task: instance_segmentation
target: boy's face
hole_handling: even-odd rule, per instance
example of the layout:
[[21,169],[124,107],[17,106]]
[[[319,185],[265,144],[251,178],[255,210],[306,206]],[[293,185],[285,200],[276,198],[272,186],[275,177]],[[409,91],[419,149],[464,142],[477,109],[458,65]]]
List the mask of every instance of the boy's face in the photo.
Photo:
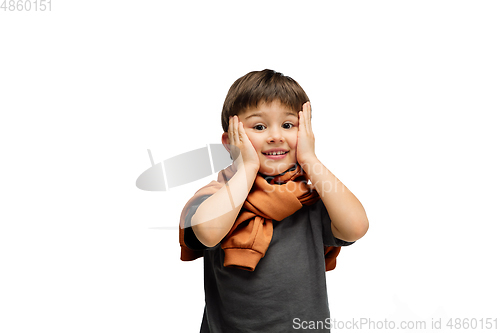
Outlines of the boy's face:
[[298,111],[294,111],[284,106],[278,100],[268,104],[261,104],[256,108],[249,109],[239,115],[238,118],[243,124],[246,133],[257,153],[260,159],[260,166],[259,173],[266,175],[276,175],[285,171],[293,166],[297,160],[296,155],[298,128]]

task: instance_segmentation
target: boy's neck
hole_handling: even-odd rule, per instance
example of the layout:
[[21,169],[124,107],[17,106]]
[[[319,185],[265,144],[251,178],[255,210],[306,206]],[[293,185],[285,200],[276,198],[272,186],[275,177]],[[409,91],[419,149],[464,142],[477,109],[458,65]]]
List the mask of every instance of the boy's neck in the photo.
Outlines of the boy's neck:
[[[268,183],[271,183],[272,180],[277,177],[285,175],[288,172],[293,171],[297,168],[298,164],[297,163],[285,171],[279,174],[275,175],[266,175],[259,173]],[[275,184],[279,184],[280,185],[287,182],[275,182]]]

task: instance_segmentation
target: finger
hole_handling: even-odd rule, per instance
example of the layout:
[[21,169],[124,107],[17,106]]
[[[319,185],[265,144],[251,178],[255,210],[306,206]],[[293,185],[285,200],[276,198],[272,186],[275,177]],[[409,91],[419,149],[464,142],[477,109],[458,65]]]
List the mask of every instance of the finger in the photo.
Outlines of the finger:
[[231,146],[234,145],[234,134],[233,123],[233,119],[232,115],[229,119],[228,135],[229,139],[229,143]]
[[234,154],[234,158],[236,159],[240,157],[240,147],[239,149],[240,143],[240,136],[238,126],[238,119],[236,115],[232,118],[233,139],[233,147],[232,147]]
[[237,116],[234,116],[234,120],[233,118],[234,123],[233,126],[235,130],[235,145],[236,157],[238,158],[242,157],[241,154],[241,148],[242,150],[241,142],[242,144],[241,136],[242,134],[240,126],[242,126],[242,124],[239,120]]
[[232,118],[230,115],[229,119],[228,134],[229,147],[230,151],[229,152],[232,160],[233,159],[234,161],[234,151],[233,146],[234,148],[233,131]]
[[236,114],[233,118],[233,122],[234,140],[234,144],[237,146],[239,142],[239,137],[238,124],[238,120]]
[[300,132],[303,128],[304,124],[303,125],[303,120],[304,116],[303,115],[303,111],[301,111],[303,110],[299,111],[298,115],[299,121],[299,130]]
[[237,147],[239,140],[238,136],[238,132],[236,120],[236,116],[233,116],[231,119],[230,124],[231,122],[231,144],[233,147],[233,151],[235,147]]
[[247,135],[244,127],[243,122],[239,122],[239,130],[240,136],[242,143],[245,143],[249,142],[249,139]]
[[307,133],[306,122],[306,118],[305,111],[303,110],[299,112],[300,116],[299,117],[299,132],[303,134],[305,134]]
[[240,136],[239,123],[238,117],[235,115],[233,120],[234,122],[233,127],[234,125],[235,137],[235,144],[239,144],[241,140]]
[[304,113],[304,123],[306,127],[309,125],[309,104],[307,101],[304,105],[304,109],[303,107]]
[[305,113],[304,118],[306,130],[308,133],[309,135],[312,131],[311,122],[311,107],[310,102],[307,102],[305,108]]

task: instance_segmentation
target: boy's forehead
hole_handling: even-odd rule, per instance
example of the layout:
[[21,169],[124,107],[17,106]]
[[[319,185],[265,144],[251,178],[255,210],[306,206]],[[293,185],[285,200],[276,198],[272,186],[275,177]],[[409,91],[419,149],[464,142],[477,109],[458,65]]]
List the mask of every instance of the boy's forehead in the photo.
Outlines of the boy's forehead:
[[279,101],[274,101],[269,103],[263,102],[259,103],[257,107],[251,107],[242,112],[242,115],[245,115],[245,117],[258,116],[264,116],[273,113],[279,113],[283,115],[298,116],[299,110],[295,110],[285,105]]

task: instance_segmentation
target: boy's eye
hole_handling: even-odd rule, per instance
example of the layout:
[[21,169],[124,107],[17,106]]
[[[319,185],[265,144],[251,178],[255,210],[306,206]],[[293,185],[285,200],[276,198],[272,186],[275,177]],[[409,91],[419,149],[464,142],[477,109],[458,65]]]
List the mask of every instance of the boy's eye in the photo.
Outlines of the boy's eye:
[[288,129],[292,128],[293,126],[293,124],[291,123],[285,123],[284,125],[283,123],[283,128]]
[[257,131],[263,130],[265,129],[264,125],[256,125],[255,124],[254,129],[259,130]]

